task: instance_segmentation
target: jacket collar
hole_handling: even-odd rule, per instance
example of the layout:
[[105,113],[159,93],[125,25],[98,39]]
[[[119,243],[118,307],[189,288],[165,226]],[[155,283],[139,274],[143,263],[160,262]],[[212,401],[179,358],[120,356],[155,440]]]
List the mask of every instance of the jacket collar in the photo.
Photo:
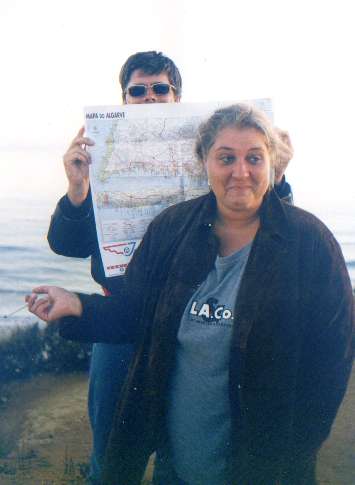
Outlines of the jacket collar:
[[294,239],[294,230],[291,225],[285,207],[285,202],[280,200],[274,189],[273,189],[265,195],[260,211],[260,215],[261,227],[265,232],[270,234],[270,235],[285,241],[289,241]]

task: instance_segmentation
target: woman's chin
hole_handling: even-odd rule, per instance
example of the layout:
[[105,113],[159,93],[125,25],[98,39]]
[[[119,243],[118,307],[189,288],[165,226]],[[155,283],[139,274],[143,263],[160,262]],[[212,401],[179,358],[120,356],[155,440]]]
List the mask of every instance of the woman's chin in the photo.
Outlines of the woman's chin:
[[229,201],[227,205],[229,209],[238,212],[242,212],[244,211],[250,213],[251,210],[255,210],[256,212],[257,208],[255,202],[251,201],[249,197],[242,197],[242,196]]

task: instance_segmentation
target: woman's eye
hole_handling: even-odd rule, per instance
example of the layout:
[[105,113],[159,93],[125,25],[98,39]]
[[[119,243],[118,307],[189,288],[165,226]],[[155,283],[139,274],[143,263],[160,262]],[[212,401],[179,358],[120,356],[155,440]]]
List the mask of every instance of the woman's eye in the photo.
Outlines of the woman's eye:
[[232,164],[235,160],[235,157],[231,155],[224,155],[220,157],[220,159],[223,163],[224,165],[228,165]]
[[263,159],[259,156],[255,155],[252,155],[247,158],[248,162],[252,164],[253,165],[257,165],[255,164],[261,163],[259,162]]

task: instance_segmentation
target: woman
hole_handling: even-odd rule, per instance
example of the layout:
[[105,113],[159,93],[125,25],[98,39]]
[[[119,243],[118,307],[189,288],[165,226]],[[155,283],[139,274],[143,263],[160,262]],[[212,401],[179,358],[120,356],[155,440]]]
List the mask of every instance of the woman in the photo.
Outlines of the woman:
[[134,342],[137,349],[117,414],[106,459],[106,484],[139,484],[150,453],[157,451],[155,483],[161,485],[288,485],[315,484],[315,455],[327,436],[345,391],[352,361],[351,338],[353,298],[348,274],[338,245],[326,227],[312,215],[280,201],[272,190],[273,171],[277,160],[277,137],[267,118],[254,108],[239,104],[217,111],[200,129],[196,150],[199,159],[206,167],[211,190],[208,195],[168,208],[152,222],[128,269],[126,285],[120,298],[103,298],[98,295],[76,295],[54,287],[39,287],[34,292],[47,292],[47,298],[36,299],[35,294],[28,298],[29,309],[46,321],[66,316],[61,322],[61,332],[64,337],[82,340],[113,342]]

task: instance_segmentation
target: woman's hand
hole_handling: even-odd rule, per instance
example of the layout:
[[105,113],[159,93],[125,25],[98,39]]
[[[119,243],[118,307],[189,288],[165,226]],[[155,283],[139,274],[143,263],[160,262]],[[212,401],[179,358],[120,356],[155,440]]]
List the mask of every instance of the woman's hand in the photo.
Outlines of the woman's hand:
[[[37,316],[42,320],[49,322],[65,316],[73,316],[80,317],[83,311],[81,302],[77,295],[59,287],[51,286],[39,286],[41,287],[34,288],[31,295],[27,295],[25,299],[28,305],[28,310]],[[38,297],[40,293],[42,297]]]

